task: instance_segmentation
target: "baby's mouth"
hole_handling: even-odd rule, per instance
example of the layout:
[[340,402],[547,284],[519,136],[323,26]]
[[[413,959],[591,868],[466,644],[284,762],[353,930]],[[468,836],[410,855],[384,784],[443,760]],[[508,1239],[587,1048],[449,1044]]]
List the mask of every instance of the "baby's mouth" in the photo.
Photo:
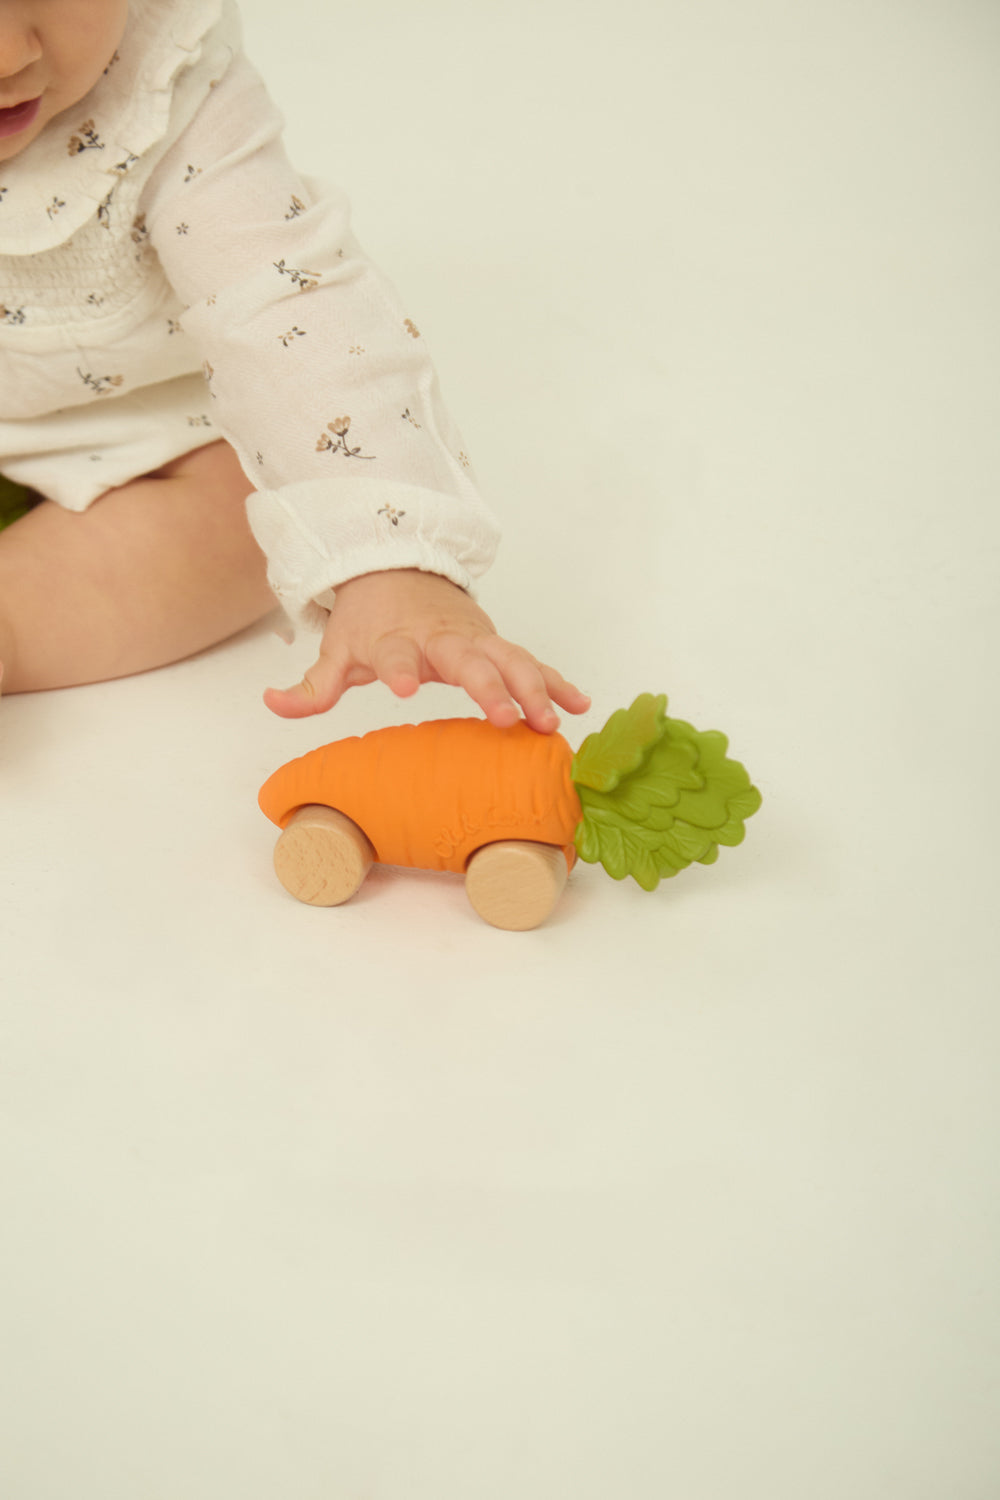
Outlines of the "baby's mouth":
[[0,108],[0,135],[10,134],[25,128],[33,122],[37,114],[41,100],[41,96],[8,107]]

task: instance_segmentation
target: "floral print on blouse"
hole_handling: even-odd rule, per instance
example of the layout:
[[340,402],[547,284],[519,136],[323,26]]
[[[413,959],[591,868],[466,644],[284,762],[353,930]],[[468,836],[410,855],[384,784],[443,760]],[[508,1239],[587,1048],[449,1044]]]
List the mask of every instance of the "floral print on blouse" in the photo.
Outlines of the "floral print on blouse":
[[438,572],[465,587],[488,566],[496,546],[497,525],[474,485],[462,441],[443,406],[420,329],[354,240],[344,195],[297,175],[281,143],[282,119],[243,51],[234,0],[132,0],[127,34],[99,83],[79,105],[56,118],[25,152],[0,166],[0,443],[7,423],[46,442],[46,425],[73,408],[102,409],[102,434],[119,410],[126,442],[128,409],[200,370],[202,398],[188,416],[193,446],[222,435],[231,442],[256,489],[247,503],[251,525],[269,560],[269,578],[292,623],[321,624],[336,585],[363,572],[408,566]]

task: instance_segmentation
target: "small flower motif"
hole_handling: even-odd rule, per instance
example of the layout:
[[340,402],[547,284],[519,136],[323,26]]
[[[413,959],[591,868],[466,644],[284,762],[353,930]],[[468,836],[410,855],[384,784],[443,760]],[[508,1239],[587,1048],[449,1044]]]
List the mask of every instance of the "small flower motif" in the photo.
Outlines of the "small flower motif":
[[182,323],[178,319],[172,318],[168,318],[168,335],[172,336],[183,331]]
[[283,258],[278,263],[272,263],[281,275],[290,277],[293,284],[297,286],[300,291],[309,291],[319,285],[319,274],[308,270],[287,267]]
[[51,202],[46,209],[46,213],[50,220],[57,216],[61,209],[65,208],[66,204],[65,200],[61,200],[58,196],[54,196]]
[[[202,370],[206,383],[210,386],[215,372],[211,363],[206,360],[202,364]],[[213,398],[216,393],[212,392]]]
[[88,150],[104,150],[105,146],[95,128],[93,119],[84,122],[78,129],[80,134],[71,136],[68,145],[68,154],[72,157],[83,153]]
[[112,389],[119,387],[124,383],[124,378],[121,374],[110,376],[98,377],[89,372],[84,372],[77,367],[77,374],[86,386],[97,396],[103,396],[109,394]]
[[467,454],[463,451],[458,453],[458,458],[463,467],[468,468],[470,467],[471,462]]
[[423,425],[416,421],[410,412],[409,408],[406,408],[401,415],[402,419],[407,421],[415,428],[420,429]]
[[138,246],[142,246],[149,238],[149,231],[146,225],[145,213],[136,217],[134,221],[130,232],[132,241]]
[[264,465],[264,459],[262,453],[258,450],[255,455],[258,465]]
[[[360,446],[348,447],[346,436],[351,424],[351,417],[343,417],[328,423],[327,432],[322,434],[317,442],[316,451],[338,453],[348,458],[374,459],[375,455],[365,455],[361,453]],[[331,439],[328,433],[333,433],[336,440]]]
[[421,336],[419,330],[410,318],[409,319],[404,320],[404,326],[411,337],[415,339]]
[[105,300],[102,296],[94,292],[91,292],[86,299],[88,305],[95,307],[99,307],[103,305]]
[[99,205],[97,215],[98,221],[103,229],[110,230],[111,224],[110,209],[115,190],[113,187]]
[[349,352],[352,355],[360,355],[366,352],[364,346],[358,345],[354,345],[350,347]]
[[179,236],[187,236],[189,233],[189,227],[187,223],[182,222],[176,226],[176,231]]
[[103,76],[107,76],[114,64],[120,60],[120,53],[116,50],[105,69],[103,71]]
[[284,216],[286,221],[292,220],[296,218],[306,211],[306,207],[297,196],[292,195],[289,210]]
[[139,159],[135,154],[129,151],[123,160],[115,164],[112,170],[119,175],[125,175],[129,170]]
[[0,306],[0,320],[10,325],[23,325],[26,321],[23,307],[15,309],[9,309],[5,306]]
[[286,349],[298,337],[306,336],[305,331],[301,329],[296,325],[292,325],[294,326],[284,334],[279,336],[281,342]]
[[384,506],[378,510],[378,515],[385,515],[393,527],[398,527],[399,521],[406,514],[405,510],[398,510],[394,507],[390,506]]
[[203,169],[188,163],[186,174],[183,180],[185,184],[191,182],[196,176],[201,175]]
[[187,416],[187,422],[190,428],[211,428],[213,424],[207,415],[202,414],[198,416]]
[[211,307],[216,305],[217,301],[217,294],[212,293],[206,300],[206,304],[204,305]]

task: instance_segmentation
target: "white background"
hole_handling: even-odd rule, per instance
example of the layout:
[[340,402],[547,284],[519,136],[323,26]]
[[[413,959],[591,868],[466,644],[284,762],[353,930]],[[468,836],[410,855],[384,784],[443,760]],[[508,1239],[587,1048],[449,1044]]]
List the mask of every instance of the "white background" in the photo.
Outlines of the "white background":
[[576,0],[244,2],[249,44],[289,118],[288,143],[301,168],[347,186],[361,240],[389,273],[429,343],[482,484],[505,520],[505,547],[480,596],[499,624],[593,693],[594,713],[565,727],[573,745],[640,690],[668,691],[674,713],[726,731],[766,797],[743,846],[649,894],[583,866],[548,926],[520,936],[481,925],[450,878],[380,870],[350,907],[319,911],[288,899],[269,868],[274,832],[255,808],[258,783],[314,743],[400,720],[466,711],[445,688],[399,704],[379,687],[356,692],[326,720],[289,724],[267,714],[260,691],[296,680],[312,655],[260,629],[190,662],[128,682],[5,700],[0,707],[0,1489],[9,1500],[991,1500],[1000,1493],[996,730],[1000,11],[986,0]]

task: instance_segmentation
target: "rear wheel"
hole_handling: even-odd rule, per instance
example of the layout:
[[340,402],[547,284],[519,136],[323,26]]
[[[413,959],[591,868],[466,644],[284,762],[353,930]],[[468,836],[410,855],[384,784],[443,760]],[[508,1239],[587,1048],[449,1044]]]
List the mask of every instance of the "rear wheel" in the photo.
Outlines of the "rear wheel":
[[374,850],[362,830],[351,820],[337,810],[321,805],[310,805],[299,809],[293,814],[277,842],[274,853],[274,867],[280,883],[298,900],[317,906],[333,906],[347,901],[359,889],[374,861]]
[[481,847],[472,856],[466,869],[466,890],[472,906],[485,921],[498,928],[515,931],[529,930],[543,923],[554,909],[566,884],[568,870],[564,852],[556,846],[529,841],[502,841]]

